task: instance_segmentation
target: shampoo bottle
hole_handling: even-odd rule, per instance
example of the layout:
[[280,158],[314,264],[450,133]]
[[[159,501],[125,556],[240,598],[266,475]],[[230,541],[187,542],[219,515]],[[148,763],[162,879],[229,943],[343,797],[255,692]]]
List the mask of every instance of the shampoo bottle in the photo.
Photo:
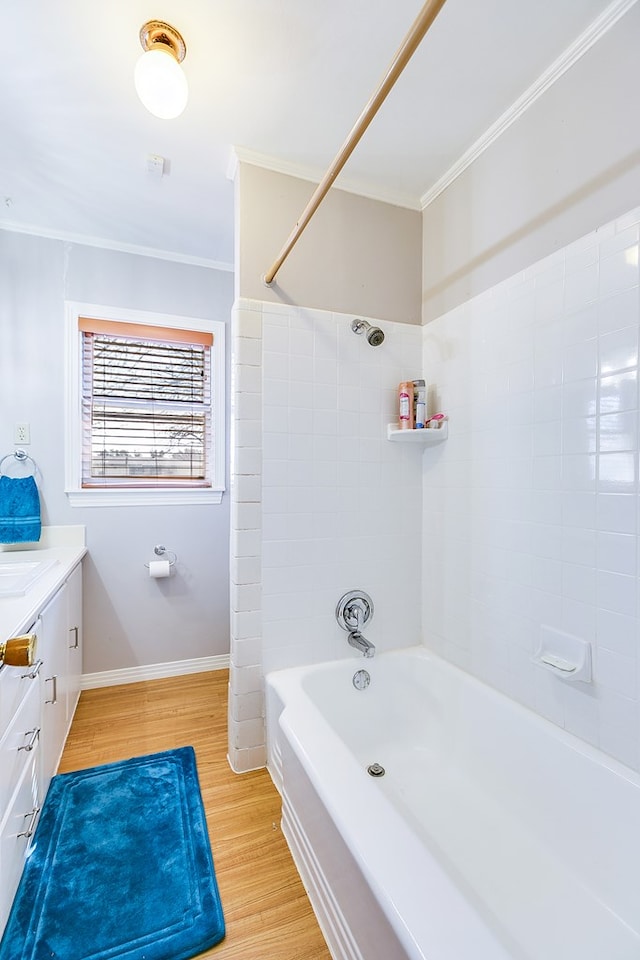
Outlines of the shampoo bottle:
[[414,386],[413,381],[404,381],[399,384],[398,393],[399,421],[399,429],[413,429],[413,424],[414,416],[413,412],[414,404]]

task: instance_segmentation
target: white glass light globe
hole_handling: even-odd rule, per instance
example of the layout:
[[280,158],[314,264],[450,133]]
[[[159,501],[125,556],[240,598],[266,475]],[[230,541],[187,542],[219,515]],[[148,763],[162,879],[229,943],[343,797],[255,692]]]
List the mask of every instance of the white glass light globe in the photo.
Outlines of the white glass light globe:
[[146,51],[139,59],[135,67],[134,80],[136,91],[144,106],[155,116],[162,119],[172,119],[180,115],[186,107],[188,96],[188,84],[182,68],[169,50],[164,50],[157,44],[153,49]]

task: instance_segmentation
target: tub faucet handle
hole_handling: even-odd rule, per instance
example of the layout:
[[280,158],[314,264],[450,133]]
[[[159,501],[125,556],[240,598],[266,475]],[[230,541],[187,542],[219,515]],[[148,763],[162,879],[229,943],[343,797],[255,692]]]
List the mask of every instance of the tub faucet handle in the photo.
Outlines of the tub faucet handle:
[[348,624],[352,625],[355,631],[359,632],[361,627],[365,621],[365,611],[361,598],[356,598],[346,607],[344,612],[345,620]]
[[362,590],[352,590],[341,597],[336,608],[336,618],[339,625],[348,632],[355,631],[360,631],[365,624],[370,621],[373,615],[373,602],[367,593]]
[[348,639],[349,644],[357,649],[367,657],[374,656],[375,646],[362,635],[362,627],[373,617],[373,602],[367,593],[361,590],[354,590],[345,594],[340,598],[336,610],[336,618],[339,625],[349,634]]

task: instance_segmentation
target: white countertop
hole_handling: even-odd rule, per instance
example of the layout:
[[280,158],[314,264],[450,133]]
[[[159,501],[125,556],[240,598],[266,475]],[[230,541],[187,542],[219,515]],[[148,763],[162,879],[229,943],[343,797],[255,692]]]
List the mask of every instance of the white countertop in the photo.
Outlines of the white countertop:
[[54,564],[41,575],[25,595],[12,597],[0,597],[0,641],[5,641],[12,637],[26,632],[33,624],[38,613],[55,593],[87,552],[85,542],[85,527],[80,525],[75,526],[43,527],[41,539],[38,543],[24,544],[0,545],[0,561],[9,553],[12,561],[53,560]]

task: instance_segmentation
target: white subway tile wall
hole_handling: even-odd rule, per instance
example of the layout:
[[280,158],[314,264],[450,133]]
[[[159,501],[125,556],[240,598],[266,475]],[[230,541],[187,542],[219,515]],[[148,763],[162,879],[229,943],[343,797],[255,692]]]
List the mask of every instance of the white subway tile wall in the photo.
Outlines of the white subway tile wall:
[[[449,418],[449,440],[438,449],[424,451],[422,622],[425,643],[472,673],[633,768],[640,769],[639,619],[640,527],[638,487],[638,345],[640,318],[638,251],[640,212],[638,208],[424,327],[424,371]],[[531,662],[542,623],[591,640],[594,650],[594,684],[564,682]]]
[[397,387],[400,380],[421,378],[422,328],[367,318],[384,329],[386,340],[375,349],[349,328],[354,316],[241,300],[234,310],[232,408],[231,655],[229,758],[235,770],[242,771],[264,764],[264,703],[261,680],[268,670],[344,657],[359,658],[335,620],[335,608],[342,593],[360,587],[372,596],[376,613],[365,634],[381,650],[420,643],[420,616],[422,483],[421,449],[388,442],[385,427],[397,417]]
[[229,760],[233,769],[240,773],[263,766],[266,762],[262,657],[261,599],[262,591],[262,518],[261,501],[262,479],[262,317],[260,309],[248,302],[234,307],[232,326],[231,492],[230,580],[231,638],[228,713]]
[[342,593],[360,587],[372,596],[376,613],[365,634],[381,649],[420,642],[420,608],[416,601],[420,583],[421,543],[419,531],[422,503],[419,451],[399,447],[386,441],[386,425],[395,419],[398,382],[420,377],[422,328],[368,319],[384,328],[386,339],[380,347],[373,347],[350,329],[353,316],[263,304],[263,467],[262,484],[263,663],[264,671],[358,654],[347,645],[345,632],[336,623],[335,608]]

